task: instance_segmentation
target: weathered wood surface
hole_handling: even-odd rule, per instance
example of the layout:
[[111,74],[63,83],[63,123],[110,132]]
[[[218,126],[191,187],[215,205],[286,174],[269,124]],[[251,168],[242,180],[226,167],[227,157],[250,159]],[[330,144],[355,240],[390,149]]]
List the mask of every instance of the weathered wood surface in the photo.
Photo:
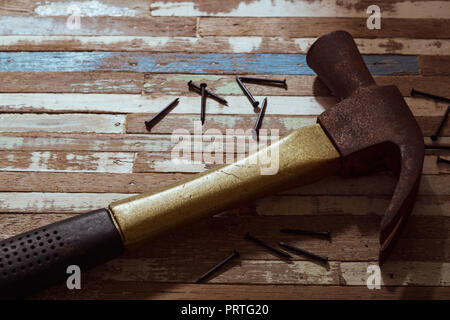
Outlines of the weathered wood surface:
[[[112,52],[65,52],[0,52],[0,72],[82,72],[105,71],[122,71],[164,73],[188,73],[207,74],[212,73],[235,74],[257,73],[264,74],[313,75],[313,71],[307,66],[305,54],[257,53],[251,55],[235,53],[224,54],[220,53],[203,54],[199,53],[164,53]],[[370,71],[375,75],[404,74],[418,74],[417,56],[377,55],[366,55],[364,59]]]
[[[248,85],[258,100],[268,96],[269,103],[262,129],[277,129],[281,135],[299,127],[315,123],[317,115],[337,102],[306,64],[305,53],[317,37],[329,31],[343,28],[352,34],[378,84],[398,86],[424,132],[426,145],[450,146],[450,128],[446,125],[439,140],[433,143],[428,136],[434,132],[447,104],[410,96],[411,88],[449,97],[450,2],[425,0],[391,0],[378,3],[381,9],[381,30],[369,30],[366,26],[368,0],[322,1],[296,0],[210,1],[84,0],[74,1],[0,0],[0,239],[106,205],[111,201],[166,186],[214,167],[219,164],[174,161],[171,152],[178,141],[171,136],[175,128],[189,130],[192,151],[198,155],[209,145],[212,132],[206,129],[248,129],[253,126],[256,114],[236,84],[235,75],[244,74],[287,79],[288,89]],[[83,272],[83,290],[74,293],[60,285],[34,297],[38,299],[68,298],[143,299],[302,299],[382,299],[450,299],[450,273],[450,165],[436,162],[437,155],[450,160],[449,150],[427,149],[416,207],[389,261],[382,269],[382,290],[370,290],[366,288],[367,266],[378,263],[379,223],[395,186],[395,177],[385,173],[350,179],[333,176],[311,185],[284,191],[174,231],[133,252],[89,272]],[[331,258],[328,269],[297,256],[288,264],[242,237],[248,231],[272,243],[282,240]],[[189,80],[208,83],[208,87],[229,101],[228,107],[208,99],[204,137],[193,131],[194,121],[199,119],[200,97],[186,88]],[[234,250],[240,250],[241,258],[203,285],[193,283],[199,275]],[[142,123],[176,97],[181,97],[180,104],[148,134]],[[333,241],[282,234],[278,229],[293,226],[306,229],[332,231]],[[248,144],[241,132],[224,144],[233,143],[236,158],[248,152]],[[68,28],[67,23],[72,5],[80,9],[80,28]]]
[[[107,93],[111,94],[126,93],[133,94],[144,93],[157,97],[161,95],[198,96],[188,91],[187,82],[192,79],[195,83],[207,82],[209,87],[219,95],[242,95],[242,91],[237,86],[235,76],[227,75],[165,74],[150,74],[119,72],[97,72],[93,73],[73,72],[41,72],[37,73],[17,72],[1,72],[0,76],[3,80],[0,84],[0,93]],[[329,90],[315,76],[293,75],[274,75],[273,77],[287,80],[288,89],[284,90],[276,87],[247,84],[255,96],[330,96]],[[449,76],[414,76],[407,75],[403,76],[374,76],[378,85],[397,85],[404,96],[409,96],[412,88],[444,96],[450,96],[450,89],[447,84],[450,80]]]
[[[6,51],[125,51],[172,52],[227,53],[307,53],[307,49],[317,38],[293,38],[246,36],[217,37],[207,36],[203,37],[159,36],[138,35],[134,36],[108,35],[99,36],[81,35],[67,35],[63,36],[47,35],[0,35],[0,50]],[[415,55],[443,55],[448,54],[450,47],[450,41],[446,39],[428,39],[378,38],[374,39],[356,38],[356,42],[362,54],[392,54]]]

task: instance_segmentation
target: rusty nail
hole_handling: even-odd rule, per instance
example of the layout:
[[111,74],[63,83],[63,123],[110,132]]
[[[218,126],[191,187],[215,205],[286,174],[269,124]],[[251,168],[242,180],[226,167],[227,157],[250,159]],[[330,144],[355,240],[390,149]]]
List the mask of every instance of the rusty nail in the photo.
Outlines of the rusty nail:
[[[215,94],[209,90],[205,89],[206,94],[211,98],[222,104],[227,105],[228,105],[228,102],[223,98]],[[191,91],[195,91],[197,93],[201,94],[201,88],[195,84],[194,84],[192,80],[191,79],[188,83],[188,86]]]
[[239,252],[236,250],[234,250],[232,254],[219,263],[213,267],[208,271],[200,277],[197,279],[196,283],[202,282],[205,279],[214,272],[220,268],[231,260],[235,258],[240,256]]
[[168,105],[158,113],[154,116],[148,121],[145,121],[146,130],[151,131],[152,127],[163,117],[179,102],[179,98],[177,98],[174,100]]
[[202,83],[200,84],[201,92],[201,119],[202,125],[204,124],[205,120],[206,102],[206,89],[207,85],[206,83]]
[[293,257],[288,253],[283,251],[264,242],[263,241],[252,236],[247,232],[245,236],[245,239],[252,241],[274,252],[288,259],[290,259]]
[[243,92],[247,97],[254,108],[256,108],[259,104],[259,102],[255,100],[251,93],[249,91],[239,77],[236,77],[236,80],[238,84],[242,90]]
[[271,79],[252,77],[240,77],[241,81],[243,82],[260,84],[273,85],[282,86],[286,88],[287,90],[287,86],[286,79],[281,80],[277,79]]
[[312,253],[303,249],[289,245],[283,242],[279,242],[279,245],[285,248],[300,254],[311,258],[315,260],[317,260],[325,264],[327,264],[328,260],[328,257],[323,257]]
[[437,157],[437,161],[435,162],[440,163],[445,163],[450,164],[450,160],[444,159],[439,156]]
[[301,235],[305,235],[320,236],[325,237],[329,239],[331,239],[331,236],[329,232],[319,232],[306,230],[294,229],[281,229],[280,232],[285,233]]
[[258,115],[257,120],[252,131],[253,133],[253,138],[258,141],[259,141],[259,131],[264,117],[265,111],[267,104],[267,98],[265,98],[260,108],[260,110]]
[[418,95],[419,95],[430,98],[437,100],[439,100],[445,102],[450,103],[450,99],[448,98],[443,97],[432,94],[419,91],[412,88],[411,92],[411,96]]
[[439,134],[443,127],[448,117],[450,110],[450,105],[449,105],[446,110],[444,114],[441,119],[440,123],[434,134],[429,137],[434,141],[436,141],[438,138]]

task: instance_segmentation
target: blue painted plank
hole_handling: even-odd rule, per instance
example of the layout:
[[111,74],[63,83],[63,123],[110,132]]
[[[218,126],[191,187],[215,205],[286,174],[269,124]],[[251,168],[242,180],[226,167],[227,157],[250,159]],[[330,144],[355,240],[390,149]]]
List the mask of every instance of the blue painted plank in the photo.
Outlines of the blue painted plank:
[[[164,73],[220,74],[243,74],[247,73],[264,74],[311,75],[315,73],[306,65],[306,55],[302,54],[198,54],[164,53],[112,52],[0,52],[0,72],[80,72],[103,71],[122,71]],[[367,55],[363,57],[373,75],[418,74],[417,56],[383,55]]]

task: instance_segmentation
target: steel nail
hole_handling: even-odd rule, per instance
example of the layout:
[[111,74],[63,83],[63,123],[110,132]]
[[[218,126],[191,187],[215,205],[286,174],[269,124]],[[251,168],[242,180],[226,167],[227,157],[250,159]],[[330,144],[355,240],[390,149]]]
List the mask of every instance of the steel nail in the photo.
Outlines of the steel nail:
[[154,116],[148,121],[145,121],[146,130],[151,131],[152,127],[163,117],[179,102],[179,98],[177,98],[174,100],[168,105],[158,113]]
[[444,159],[439,156],[437,157],[437,161],[435,162],[440,163],[445,163],[450,164],[450,160]]
[[214,272],[220,268],[231,260],[235,258],[240,256],[239,252],[236,250],[234,250],[232,254],[219,263],[213,267],[208,271],[198,278],[196,282],[197,283],[201,282]]
[[411,96],[418,95],[419,95],[430,98],[438,100],[445,102],[450,103],[450,99],[445,97],[443,97],[428,93],[416,90],[413,87],[411,90]]
[[251,93],[249,91],[239,77],[236,77],[236,80],[238,84],[242,90],[243,92],[247,97],[254,108],[256,108],[259,104],[259,102],[255,100]]
[[287,90],[287,86],[286,79],[281,80],[277,79],[258,78],[256,77],[240,77],[241,81],[244,82],[260,84],[272,85],[276,85],[285,87]]
[[303,249],[289,245],[283,242],[279,242],[279,245],[285,248],[300,254],[321,262],[325,264],[327,264],[328,260],[328,257],[323,257],[312,253]]
[[293,257],[288,253],[283,251],[264,242],[261,240],[254,237],[247,232],[245,236],[245,239],[252,241],[274,252],[288,259],[290,259]]
[[202,83],[200,84],[201,92],[201,121],[202,125],[204,124],[205,120],[206,102],[206,88],[207,84],[206,83]]
[[295,229],[281,229],[280,232],[285,233],[292,234],[305,235],[320,236],[325,237],[329,239],[331,239],[331,237],[330,232],[321,232],[305,230]]
[[435,141],[437,140],[440,133],[445,123],[448,118],[448,117],[450,110],[450,105],[449,105],[446,110],[444,114],[441,119],[440,123],[434,134],[430,136],[431,140]]
[[259,132],[265,112],[267,104],[267,98],[265,98],[260,108],[256,122],[252,131],[255,140],[259,141]]
[[[227,105],[228,105],[228,102],[223,98],[215,94],[209,90],[207,89],[205,89],[206,94],[211,98],[222,104]],[[191,91],[195,91],[197,93],[201,94],[201,88],[195,84],[194,84],[192,80],[191,79],[188,83],[188,86]]]

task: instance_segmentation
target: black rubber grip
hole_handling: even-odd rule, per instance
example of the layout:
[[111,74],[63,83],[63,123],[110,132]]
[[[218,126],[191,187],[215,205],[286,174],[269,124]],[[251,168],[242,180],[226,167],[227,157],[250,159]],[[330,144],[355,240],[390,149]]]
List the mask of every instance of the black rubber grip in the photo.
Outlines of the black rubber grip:
[[13,299],[22,298],[67,279],[67,266],[76,265],[80,267],[82,272],[97,265],[101,264],[121,254],[125,250],[119,233],[106,209],[100,209],[36,229],[5,240],[0,243],[0,299]]

